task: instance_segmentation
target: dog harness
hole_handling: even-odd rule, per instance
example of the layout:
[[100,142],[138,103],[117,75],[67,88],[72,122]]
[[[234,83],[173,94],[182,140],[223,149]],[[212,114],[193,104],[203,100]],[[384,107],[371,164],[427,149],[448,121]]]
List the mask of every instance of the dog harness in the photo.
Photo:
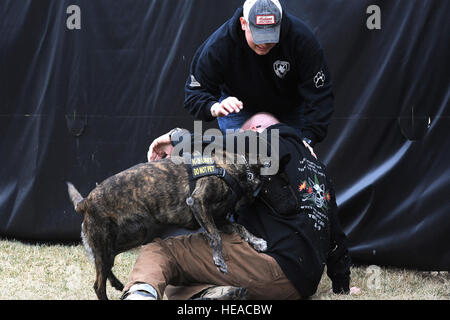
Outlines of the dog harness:
[[190,196],[186,200],[187,206],[192,206],[194,203],[192,196],[196,185],[196,181],[201,178],[209,176],[216,176],[224,180],[227,185],[231,188],[232,192],[232,201],[233,207],[242,196],[243,192],[239,184],[233,176],[227,172],[225,168],[219,167],[217,165],[212,157],[195,156],[191,156],[191,164],[187,163],[186,167],[189,177],[189,182]]

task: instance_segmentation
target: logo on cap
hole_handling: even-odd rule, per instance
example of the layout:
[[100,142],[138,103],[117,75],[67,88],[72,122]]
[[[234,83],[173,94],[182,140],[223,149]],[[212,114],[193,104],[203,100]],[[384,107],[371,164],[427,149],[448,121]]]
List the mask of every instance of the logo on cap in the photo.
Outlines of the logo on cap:
[[258,45],[265,43],[279,43],[281,23],[283,11],[281,5],[278,0],[248,0],[244,3],[243,10],[243,16],[249,24],[249,28],[253,38],[253,42]]
[[275,15],[256,15],[256,25],[272,25],[276,23],[276,20]]

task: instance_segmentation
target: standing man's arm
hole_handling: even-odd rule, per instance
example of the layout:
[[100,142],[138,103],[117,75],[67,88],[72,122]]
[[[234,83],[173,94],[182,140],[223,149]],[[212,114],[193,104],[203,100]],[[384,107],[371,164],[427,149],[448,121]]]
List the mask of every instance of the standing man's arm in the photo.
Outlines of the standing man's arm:
[[220,102],[221,92],[220,86],[223,84],[223,74],[221,64],[218,58],[215,54],[213,48],[204,48],[208,43],[204,43],[198,50],[194,57],[191,67],[190,74],[185,85],[185,96],[184,107],[198,120],[211,121],[218,117],[222,117],[234,112],[238,113],[243,107],[243,103],[235,97],[229,97]]
[[322,49],[307,51],[300,56],[300,81],[298,88],[300,94],[304,100],[304,121],[303,134],[306,141],[313,148],[316,143],[320,142],[326,137],[331,118],[334,111],[334,103],[333,86],[330,73],[328,69]]

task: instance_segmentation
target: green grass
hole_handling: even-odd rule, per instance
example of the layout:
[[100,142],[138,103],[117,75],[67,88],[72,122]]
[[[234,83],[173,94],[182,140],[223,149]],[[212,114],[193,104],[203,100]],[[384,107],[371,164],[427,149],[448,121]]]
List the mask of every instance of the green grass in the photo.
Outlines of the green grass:
[[[81,245],[64,246],[60,245],[32,245],[16,241],[0,240],[0,299],[5,300],[94,300],[96,296],[92,288],[95,275],[94,267],[85,254],[84,249]],[[330,293],[331,283],[326,274],[322,279],[316,294],[312,299],[331,299],[335,300],[362,299],[433,300],[450,299],[450,277],[448,272],[422,272],[390,268],[377,269],[378,273],[371,273],[367,267],[352,267],[352,275],[351,286],[362,288],[359,295],[337,295]],[[139,253],[139,249],[135,249],[117,256],[113,271],[123,283],[127,282],[128,276]],[[113,289],[108,283],[108,294],[111,299],[119,299],[121,293]]]

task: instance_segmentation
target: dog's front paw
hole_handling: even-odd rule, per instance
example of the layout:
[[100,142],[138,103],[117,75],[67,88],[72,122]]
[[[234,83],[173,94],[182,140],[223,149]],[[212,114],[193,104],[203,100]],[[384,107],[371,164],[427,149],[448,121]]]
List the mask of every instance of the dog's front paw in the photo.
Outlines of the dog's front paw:
[[267,242],[263,239],[259,238],[255,238],[251,243],[252,246],[256,251],[261,252],[265,252],[267,249]]
[[229,273],[228,272],[227,267],[227,265],[225,264],[221,266],[218,266],[220,271],[225,274]]
[[225,274],[228,273],[227,268],[227,266],[223,258],[215,257],[214,260],[214,264],[218,267],[221,272]]

